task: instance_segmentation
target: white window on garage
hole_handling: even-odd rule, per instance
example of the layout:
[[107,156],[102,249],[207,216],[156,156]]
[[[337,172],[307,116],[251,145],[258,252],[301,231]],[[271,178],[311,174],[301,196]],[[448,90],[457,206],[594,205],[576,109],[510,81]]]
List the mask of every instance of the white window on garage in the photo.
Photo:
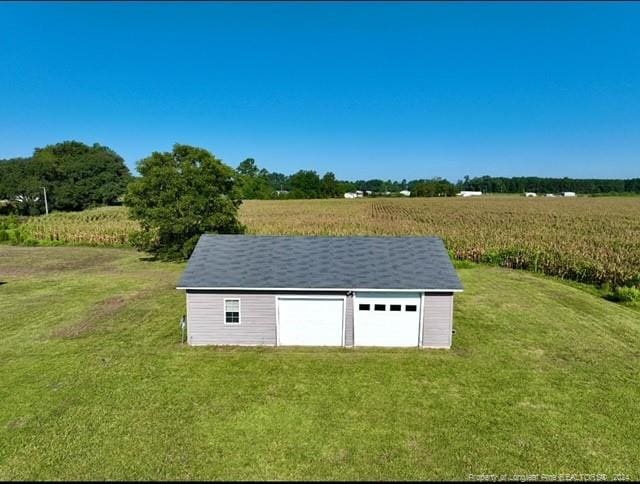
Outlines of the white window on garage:
[[240,324],[240,299],[224,299],[225,320],[225,324]]

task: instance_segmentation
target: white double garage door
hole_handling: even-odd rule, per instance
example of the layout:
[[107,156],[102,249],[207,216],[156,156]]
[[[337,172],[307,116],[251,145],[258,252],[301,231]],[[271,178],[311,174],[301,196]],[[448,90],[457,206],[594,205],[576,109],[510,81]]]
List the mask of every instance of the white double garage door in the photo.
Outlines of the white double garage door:
[[[421,293],[377,292],[357,292],[354,298],[354,323],[353,336],[354,346],[417,347],[419,343],[421,305]],[[277,298],[278,322],[277,320],[278,345],[323,346],[344,346],[346,337],[346,297],[338,296],[298,296],[286,297]]]

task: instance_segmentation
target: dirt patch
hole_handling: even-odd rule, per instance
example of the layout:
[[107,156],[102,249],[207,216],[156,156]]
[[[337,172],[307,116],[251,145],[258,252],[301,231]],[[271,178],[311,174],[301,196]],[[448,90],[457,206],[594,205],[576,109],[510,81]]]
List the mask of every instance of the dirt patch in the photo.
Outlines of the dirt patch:
[[57,329],[52,332],[52,336],[58,338],[68,339],[80,337],[94,330],[98,325],[99,321],[106,318],[120,310],[126,304],[126,300],[121,296],[114,296],[97,303],[94,307],[84,319],[77,323]]
[[12,420],[8,422],[7,427],[9,429],[20,429],[26,426],[29,420],[25,417],[19,417],[17,418]]
[[20,278],[45,275],[50,276],[56,274],[76,272],[106,272],[122,257],[128,255],[127,252],[116,249],[86,248],[78,247],[28,247],[0,245],[0,272],[4,278]]

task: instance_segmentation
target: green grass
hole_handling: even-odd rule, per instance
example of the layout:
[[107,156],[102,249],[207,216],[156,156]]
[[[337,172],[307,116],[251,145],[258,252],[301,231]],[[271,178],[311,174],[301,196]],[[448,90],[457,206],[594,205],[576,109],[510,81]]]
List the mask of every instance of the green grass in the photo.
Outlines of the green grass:
[[640,312],[611,302],[561,281],[524,272],[470,265],[458,267],[467,291],[456,297],[454,349],[447,351],[403,350],[243,348],[192,348],[179,344],[178,320],[184,311],[184,295],[172,288],[184,265],[147,262],[131,250],[69,247],[0,247],[0,373],[0,479],[465,479],[470,474],[499,474],[621,473],[640,478],[640,384]]

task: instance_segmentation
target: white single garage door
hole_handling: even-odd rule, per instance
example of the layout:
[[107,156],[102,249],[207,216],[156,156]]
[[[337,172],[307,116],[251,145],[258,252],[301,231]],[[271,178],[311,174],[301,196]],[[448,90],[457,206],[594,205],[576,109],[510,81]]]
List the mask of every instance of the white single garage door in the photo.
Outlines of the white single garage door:
[[278,298],[278,345],[326,346],[343,346],[344,299],[314,298]]
[[421,293],[386,293],[380,292],[362,293],[358,292],[355,299],[354,340],[354,346],[416,347],[419,343],[419,333],[421,302]]

